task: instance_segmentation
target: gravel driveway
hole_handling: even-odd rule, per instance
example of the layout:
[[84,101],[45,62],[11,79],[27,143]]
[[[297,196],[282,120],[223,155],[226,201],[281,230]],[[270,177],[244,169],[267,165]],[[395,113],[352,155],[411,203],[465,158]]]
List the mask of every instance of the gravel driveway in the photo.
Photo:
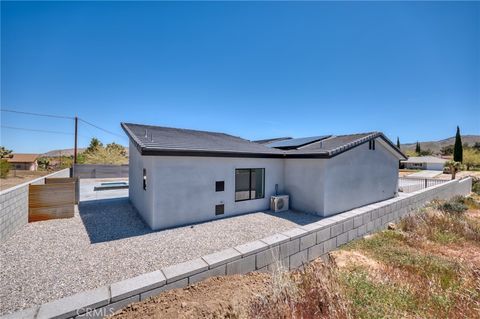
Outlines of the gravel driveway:
[[84,202],[80,204],[80,213],[76,213],[74,218],[37,222],[26,225],[6,241],[0,244],[0,314],[4,314],[101,286],[158,269],[165,266],[181,262],[295,227],[317,221],[320,217],[301,213],[287,212],[273,214],[258,212],[175,229],[153,232],[140,220],[136,212],[126,198]]

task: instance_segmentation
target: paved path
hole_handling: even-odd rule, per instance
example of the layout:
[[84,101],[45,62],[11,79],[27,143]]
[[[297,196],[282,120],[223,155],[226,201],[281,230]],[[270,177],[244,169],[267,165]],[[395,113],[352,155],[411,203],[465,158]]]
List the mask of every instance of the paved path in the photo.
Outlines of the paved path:
[[408,177],[423,178],[433,178],[443,173],[442,171],[428,170],[422,170],[422,171],[405,176],[404,177],[410,178]]
[[0,315],[46,302],[159,269],[165,266],[182,262],[293,228],[318,221],[320,217],[291,211],[278,213],[258,212],[189,226],[153,232],[144,224],[126,198],[121,199],[91,200],[80,203],[80,211],[75,214],[74,218],[53,220],[31,223],[26,225],[6,241],[0,244]]

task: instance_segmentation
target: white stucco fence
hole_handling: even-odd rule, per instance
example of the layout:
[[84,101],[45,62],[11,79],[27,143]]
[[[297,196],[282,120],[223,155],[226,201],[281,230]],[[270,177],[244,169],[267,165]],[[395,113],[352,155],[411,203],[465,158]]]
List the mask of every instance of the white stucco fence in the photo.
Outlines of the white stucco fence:
[[159,294],[163,291],[175,288],[181,288],[212,276],[243,274],[253,271],[268,271],[279,263],[287,269],[295,269],[310,261],[322,256],[348,242],[365,235],[385,228],[388,223],[396,221],[434,199],[448,199],[456,195],[466,195],[471,192],[472,178],[468,178],[461,180],[455,180],[373,204],[328,217],[314,223],[299,227],[258,240],[227,249],[183,263],[163,268],[156,271],[64,298],[2,317],[3,319],[22,318],[96,318],[109,315],[130,304]]
[[36,185],[45,183],[45,178],[64,177],[70,177],[70,169],[67,168],[35,179],[15,186],[6,190],[0,191],[0,242],[5,240],[15,233],[19,228],[28,223],[28,201],[29,185],[32,184]]

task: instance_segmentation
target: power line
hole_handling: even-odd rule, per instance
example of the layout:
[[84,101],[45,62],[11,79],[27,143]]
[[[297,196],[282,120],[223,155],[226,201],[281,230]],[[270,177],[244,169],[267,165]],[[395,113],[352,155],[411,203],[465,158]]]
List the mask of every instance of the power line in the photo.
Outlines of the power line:
[[[54,118],[65,119],[73,120],[76,118],[74,117],[68,116],[56,115],[41,113],[30,112],[20,111],[9,109],[1,109],[2,112],[6,112],[27,115],[38,116]],[[99,130],[117,137],[125,139],[126,137],[113,132],[87,121],[81,118],[78,118],[78,120]],[[16,128],[10,127],[4,127],[7,128],[18,129],[29,130],[33,130],[31,129]],[[69,133],[61,132],[63,134],[67,134],[74,135],[73,133]],[[43,130],[36,130],[39,131],[45,131]],[[56,131],[51,131],[51,133],[55,132]]]
[[2,112],[6,112],[13,113],[28,115],[39,116],[54,118],[67,119],[73,120],[75,118],[73,117],[66,116],[47,114],[41,113],[27,112],[14,110],[6,109],[1,109]]
[[85,120],[81,118],[79,118],[79,122],[80,121],[91,126],[109,134],[122,138],[126,138],[126,137],[110,131],[96,125]]
[[10,126],[0,125],[1,128],[11,129],[27,131],[39,132],[48,133],[59,134],[70,135],[74,135],[74,133],[58,131],[45,130],[37,129],[31,129],[27,128],[15,127]]

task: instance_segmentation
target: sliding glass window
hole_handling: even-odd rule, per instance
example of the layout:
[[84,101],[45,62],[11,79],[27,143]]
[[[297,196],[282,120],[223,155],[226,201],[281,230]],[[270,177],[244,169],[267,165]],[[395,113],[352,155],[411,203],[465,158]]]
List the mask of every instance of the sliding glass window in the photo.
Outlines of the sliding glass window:
[[240,201],[264,198],[265,184],[265,168],[257,168],[255,169],[235,169],[235,201]]

